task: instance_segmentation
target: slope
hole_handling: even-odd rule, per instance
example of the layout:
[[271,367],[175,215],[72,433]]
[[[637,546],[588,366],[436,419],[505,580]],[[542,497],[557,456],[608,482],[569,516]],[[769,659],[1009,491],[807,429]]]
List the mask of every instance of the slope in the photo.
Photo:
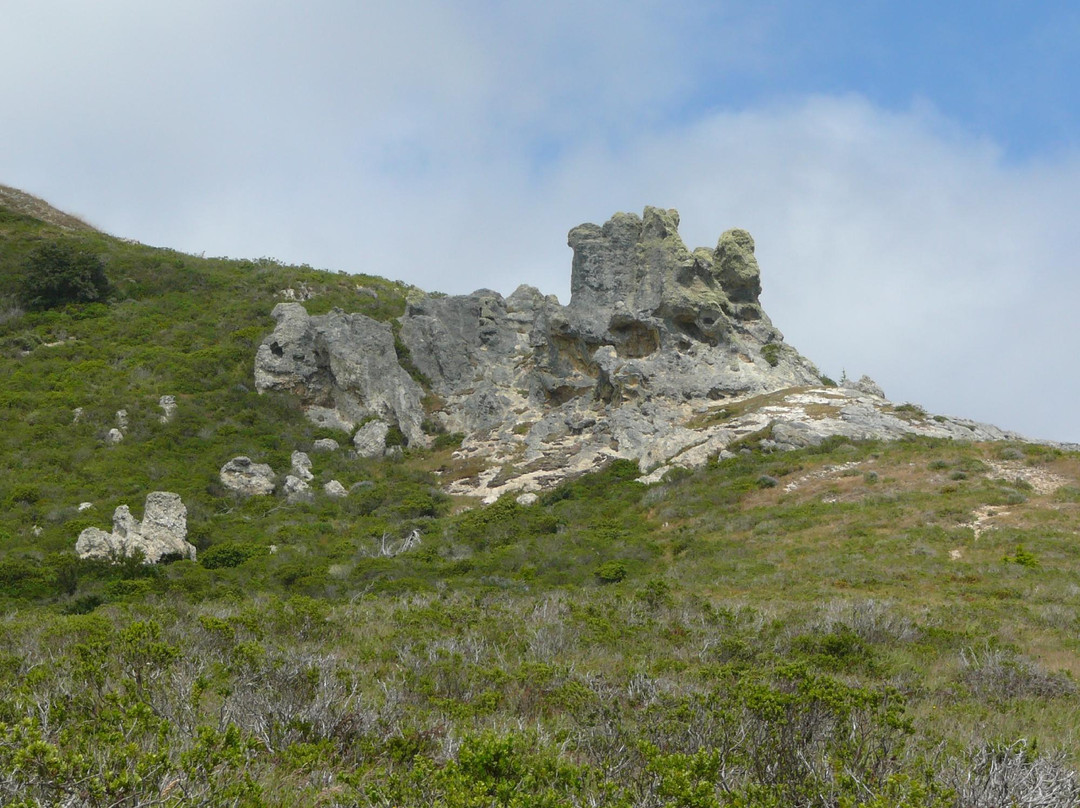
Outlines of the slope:
[[[883,442],[838,436],[783,452],[766,428],[695,468],[671,468],[647,486],[636,463],[623,459],[540,492],[531,505],[509,494],[482,508],[444,494],[447,481],[480,473],[475,458],[454,454],[461,435],[430,433],[433,445],[369,459],[312,451],[312,472],[345,482],[349,496],[289,503],[284,496],[243,497],[222,487],[217,470],[236,454],[288,469],[292,451],[339,433],[313,425],[291,393],[253,391],[252,359],[278,301],[300,297],[316,316],[339,306],[385,323],[401,315],[413,290],[378,278],[346,276],[273,262],[199,258],[60,228],[11,211],[0,213],[0,379],[0,742],[0,796],[7,805],[333,805],[958,806],[1076,804],[1080,601],[1080,455],[1057,446],[919,437]],[[115,505],[140,503],[149,490],[175,490],[186,502],[197,559],[154,565],[79,561],[71,550],[83,526],[105,526]],[[37,244],[68,240],[105,258],[114,299],[49,311],[22,311],[15,299],[22,262]],[[736,401],[708,416],[723,422],[746,415]],[[120,409],[128,413],[122,441],[107,440]],[[163,424],[162,395],[176,397],[177,413]],[[937,423],[912,407],[896,416]]]

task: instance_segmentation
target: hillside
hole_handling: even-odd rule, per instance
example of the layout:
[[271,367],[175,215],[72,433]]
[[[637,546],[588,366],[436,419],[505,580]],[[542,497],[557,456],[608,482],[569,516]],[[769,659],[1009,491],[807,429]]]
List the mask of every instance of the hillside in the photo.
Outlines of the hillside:
[[[455,403],[478,392],[410,346],[417,333],[437,333],[439,312],[471,307],[390,281],[254,260],[209,259],[133,244],[0,198],[0,762],[0,802],[13,805],[472,806],[1065,806],[1079,804],[1080,455],[827,382],[740,299],[730,291],[754,286],[745,273],[717,292],[704,274],[692,280],[747,327],[738,373],[759,385],[732,396],[709,382],[670,415],[639,407],[654,380],[673,383],[655,350],[680,332],[702,356],[727,343],[702,332],[701,306],[674,305],[670,283],[625,319],[552,325],[562,310],[547,309],[544,328],[626,361],[603,377],[621,397],[569,396],[556,392],[570,384],[591,392],[602,378],[599,364],[566,365],[515,352],[527,332],[514,302],[483,294],[492,339],[469,349],[493,357],[485,381],[540,379],[485,424],[460,416]],[[307,386],[257,384],[256,355],[271,352],[283,320],[279,303],[298,321],[331,330],[361,314],[388,336],[393,361],[418,388],[415,433],[397,411]],[[156,564],[79,559],[73,547],[84,528],[107,528],[119,505],[141,519],[144,500],[154,490],[179,494],[196,558]],[[40,246],[57,242],[102,259],[110,290],[101,300],[36,311],[19,302],[26,266]],[[226,487],[219,470],[240,455],[279,473],[274,494],[248,497]],[[359,428],[386,418],[378,456],[360,458],[331,419],[311,419],[311,406],[330,408]],[[671,453],[644,464],[623,425],[642,410],[672,438]],[[289,498],[281,480],[298,450],[310,454],[311,495]],[[537,476],[563,458],[591,451],[607,451],[593,472]],[[850,424],[889,424],[888,441],[850,432]],[[689,432],[714,440],[695,462],[677,462],[700,443]],[[581,414],[549,442],[531,437]],[[578,232],[578,242],[603,247],[599,229]],[[587,310],[606,307],[596,283]],[[344,497],[322,492],[328,480],[340,482]],[[316,451],[329,438],[347,447]]]

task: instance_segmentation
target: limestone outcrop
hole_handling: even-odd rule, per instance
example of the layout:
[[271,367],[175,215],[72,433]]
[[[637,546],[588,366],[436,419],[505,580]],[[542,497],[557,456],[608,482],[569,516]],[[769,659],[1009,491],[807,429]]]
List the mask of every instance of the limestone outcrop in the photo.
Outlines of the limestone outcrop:
[[[619,212],[603,225],[585,224],[571,229],[567,241],[573,252],[569,304],[524,285],[507,298],[489,289],[459,296],[433,295],[410,300],[399,322],[397,347],[392,326],[338,310],[327,315],[309,316],[300,303],[279,303],[272,312],[278,324],[258,349],[254,374],[258,390],[287,390],[301,397],[313,421],[350,431],[363,420],[352,441],[359,456],[384,456],[390,427],[398,427],[410,447],[428,443],[423,430],[465,434],[455,459],[485,470],[447,485],[449,491],[492,499],[506,492],[533,493],[619,457],[637,460],[646,479],[657,479],[673,466],[698,466],[744,436],[772,429],[771,447],[805,446],[831,434],[878,438],[908,433],[973,436],[970,426],[950,419],[916,422],[909,412],[897,413],[869,378],[843,389],[828,388],[814,365],[787,344],[760,305],[761,280],[752,237],[743,229],[726,230],[713,248],[688,249],[678,234],[678,212],[648,207],[641,216]],[[404,348],[428,391],[403,369],[397,353]]]
[[157,563],[164,557],[177,557],[195,560],[196,548],[187,542],[186,509],[179,495],[169,492],[151,492],[146,498],[143,520],[139,521],[132,516],[127,505],[117,507],[113,516],[113,529],[111,533],[93,527],[83,530],[78,537],[75,549],[80,558],[115,561],[141,553],[147,563]]

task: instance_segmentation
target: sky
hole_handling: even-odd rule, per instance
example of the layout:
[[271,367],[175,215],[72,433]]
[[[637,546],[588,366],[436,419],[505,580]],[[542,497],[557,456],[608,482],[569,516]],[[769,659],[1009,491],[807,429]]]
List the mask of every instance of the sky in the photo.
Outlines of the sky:
[[973,418],[1039,438],[1080,442],[1080,332],[1074,316],[1080,295],[1080,4],[1069,2],[826,0],[501,0],[187,0],[179,4],[138,0],[0,0],[0,182],[26,190],[114,235],[197,254],[274,259],[352,273],[376,274],[453,295],[487,287],[507,295],[524,282],[568,302],[571,255],[565,235],[574,226],[651,205],[679,209],[688,247],[711,246],[728,227],[752,232],[762,270],[762,304],[788,341],[832,377],[871,375],[896,402],[915,402],[935,413]]

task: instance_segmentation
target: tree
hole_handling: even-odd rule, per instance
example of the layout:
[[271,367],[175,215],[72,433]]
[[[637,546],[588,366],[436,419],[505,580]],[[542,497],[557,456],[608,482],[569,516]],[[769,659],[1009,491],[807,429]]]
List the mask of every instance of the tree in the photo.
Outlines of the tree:
[[29,256],[23,266],[24,273],[20,291],[21,302],[29,309],[49,309],[69,303],[101,302],[111,290],[104,269],[104,263],[101,257],[85,250],[78,250],[72,245],[60,242],[50,242],[42,245]]

